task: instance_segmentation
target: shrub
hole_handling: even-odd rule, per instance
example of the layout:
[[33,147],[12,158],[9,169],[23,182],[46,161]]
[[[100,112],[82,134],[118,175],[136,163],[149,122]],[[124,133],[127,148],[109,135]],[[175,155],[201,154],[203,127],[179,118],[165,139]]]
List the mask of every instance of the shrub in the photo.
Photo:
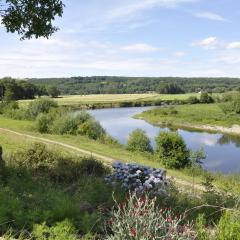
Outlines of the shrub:
[[108,168],[106,167],[100,162],[92,158],[74,158],[70,156],[65,156],[58,152],[51,150],[47,149],[46,145],[41,143],[35,143],[25,150],[16,153],[13,158],[13,164],[30,171],[36,176],[44,177],[48,176],[52,180],[56,182],[76,182],[83,175],[102,176],[109,172]]
[[57,107],[57,103],[53,100],[46,98],[41,98],[36,100],[35,100],[31,102],[30,103],[28,107],[28,114],[30,119],[34,119],[41,113],[47,113],[49,112],[51,108],[55,108]]
[[52,121],[52,119],[46,114],[39,114],[36,120],[36,128],[38,132],[43,133],[49,133],[50,131],[50,125]]
[[126,240],[139,239],[149,240],[156,239],[166,239],[179,240],[177,239],[191,240],[195,239],[196,235],[192,228],[191,224],[183,224],[183,216],[175,217],[171,210],[165,210],[161,209],[156,206],[156,198],[152,199],[147,195],[145,195],[140,197],[135,193],[130,194],[129,198],[126,203],[117,203],[115,208],[112,211],[110,220],[108,224],[112,233],[105,239],[110,240],[115,240],[122,239]]
[[166,176],[165,176],[166,172],[160,169],[156,169],[136,164],[124,164],[120,162],[113,163],[114,172],[113,174],[106,176],[105,180],[115,186],[119,184],[127,191],[131,190],[132,191],[136,191],[140,193],[147,191],[153,194],[157,194],[161,195],[165,194],[167,183]]
[[126,146],[128,150],[133,151],[148,152],[152,152],[152,148],[151,145],[150,140],[147,135],[146,132],[140,129],[136,129],[130,134],[127,142],[127,146]]
[[74,116],[68,115],[66,116],[60,116],[55,119],[53,123],[52,130],[53,133],[63,135],[63,134],[67,134],[76,135],[77,134],[78,126],[79,124],[77,120]]
[[156,138],[156,152],[157,160],[162,162],[166,168],[174,168],[178,169],[183,168],[189,165],[190,163],[190,153],[186,146],[186,145],[183,139],[178,133],[172,132],[160,132],[160,133]]
[[77,231],[74,226],[69,220],[64,220],[66,221],[59,222],[54,225],[55,226],[50,227],[46,225],[46,223],[34,225],[32,235],[33,235],[35,239],[44,240],[79,240],[81,239],[77,237]]
[[207,92],[203,92],[202,94],[201,92],[200,99],[200,103],[204,103],[208,104],[209,103],[213,103],[214,101],[214,100]]
[[80,125],[78,132],[80,134],[88,136],[90,138],[95,140],[100,139],[105,135],[105,131],[100,124],[100,123],[94,120],[91,119],[87,121]]
[[196,104],[200,102],[200,101],[197,97],[191,96],[187,99],[187,103],[192,104]]

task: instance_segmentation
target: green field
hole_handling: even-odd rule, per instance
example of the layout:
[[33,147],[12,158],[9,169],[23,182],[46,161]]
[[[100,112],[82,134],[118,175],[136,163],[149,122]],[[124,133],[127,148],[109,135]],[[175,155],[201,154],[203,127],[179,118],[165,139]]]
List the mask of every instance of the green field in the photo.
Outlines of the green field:
[[[102,104],[106,103],[113,104],[128,102],[147,101],[152,102],[150,101],[165,100],[185,100],[190,96],[194,96],[198,97],[199,95],[198,93],[178,94],[160,94],[151,93],[147,94],[107,94],[85,95],[69,95],[61,96],[58,98],[53,99],[58,102],[59,105],[68,106],[76,106],[88,104]],[[19,102],[20,106],[25,106],[30,102],[33,100],[20,100]]]
[[170,107],[166,107],[156,108],[142,113],[136,116],[138,118],[145,119],[145,120],[154,124],[164,124],[169,125],[176,126],[207,125],[220,126],[229,127],[240,124],[240,114],[225,114],[220,108],[217,104],[197,104],[195,105],[185,105]]

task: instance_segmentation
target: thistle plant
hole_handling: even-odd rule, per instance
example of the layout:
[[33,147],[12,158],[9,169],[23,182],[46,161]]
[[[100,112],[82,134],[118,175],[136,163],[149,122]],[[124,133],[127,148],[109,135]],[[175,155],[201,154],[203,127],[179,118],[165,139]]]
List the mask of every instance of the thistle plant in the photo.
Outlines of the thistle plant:
[[116,207],[112,210],[111,217],[110,221],[108,222],[108,226],[111,230],[111,235],[107,236],[106,240],[151,240],[159,239],[166,240],[191,240],[196,239],[196,235],[192,228],[192,224],[183,224],[183,216],[178,216],[180,217],[173,216],[171,209],[160,209],[156,204],[156,198],[151,198],[148,194],[140,196],[135,192],[130,194],[127,203],[116,203]]
[[166,179],[166,173],[164,170],[158,169],[136,164],[129,164],[131,163],[125,164],[120,162],[116,162],[112,165],[114,170],[113,174],[106,176],[105,180],[113,185],[113,186],[120,183],[123,188],[127,191],[136,191],[137,193],[141,193],[148,192],[155,195],[162,195],[166,193],[166,187],[168,183]]

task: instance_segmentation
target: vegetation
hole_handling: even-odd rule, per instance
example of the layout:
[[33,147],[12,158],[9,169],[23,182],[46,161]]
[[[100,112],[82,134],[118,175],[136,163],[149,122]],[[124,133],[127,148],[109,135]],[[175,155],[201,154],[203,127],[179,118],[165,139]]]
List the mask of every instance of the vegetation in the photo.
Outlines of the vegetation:
[[49,1],[51,0],[45,1],[39,0],[35,1],[5,0],[1,1],[0,10],[0,15],[2,18],[2,23],[5,27],[7,31],[12,33],[17,32],[21,37],[21,39],[29,39],[32,37],[38,38],[41,37],[49,37],[59,29],[52,24],[56,16],[62,17],[63,9],[64,5],[62,1],[57,0]]
[[186,92],[180,87],[180,86],[175,83],[171,83],[169,84],[165,84],[161,85],[158,91],[161,94],[181,94]]
[[[45,240],[68,239],[72,240],[89,239],[119,239],[119,234],[127,239],[135,239],[137,235],[143,234],[146,239],[152,239],[152,236],[160,236],[164,239],[171,235],[175,239],[179,239],[180,235],[184,239],[194,239],[189,236],[209,236],[204,239],[238,239],[239,230],[238,221],[238,209],[234,208],[237,201],[234,197],[216,192],[213,188],[196,196],[179,191],[172,185],[166,195],[160,195],[155,198],[144,194],[139,196],[132,192],[126,197],[125,190],[115,184],[115,189],[102,178],[111,170],[95,159],[78,157],[73,155],[67,156],[62,153],[51,150],[44,145],[37,143],[26,148],[4,157],[4,178],[0,180],[0,216],[1,222],[0,231],[4,238],[30,239]],[[151,222],[159,224],[163,228],[153,228]],[[197,224],[187,224],[193,220],[197,220]],[[114,189],[114,199],[111,198]],[[155,235],[147,235],[150,233]]]
[[61,78],[52,78],[30,79],[29,80],[31,83],[43,85],[53,85],[58,86],[62,94],[70,95],[81,94],[115,94],[138,93],[142,93],[155,92],[156,90],[161,88],[163,84],[175,84],[181,87],[184,91],[189,93],[198,92],[202,91],[211,93],[212,92],[220,93],[239,89],[240,79],[236,78],[195,78],[161,77],[156,78],[152,77],[122,77],[100,76],[95,76],[91,77],[83,77]]
[[155,124],[166,124],[173,127],[176,126],[186,127],[190,128],[195,126],[193,125],[197,125],[200,127],[204,125],[222,126],[227,127],[231,127],[235,124],[239,124],[240,120],[240,115],[235,113],[227,114],[222,111],[219,104],[208,104],[207,105],[203,104],[186,105],[171,107],[162,107],[153,109],[142,113],[136,116],[137,118],[141,118]]
[[140,129],[136,129],[130,134],[127,143],[127,149],[130,151],[148,152],[152,152],[153,150],[151,146],[150,140],[146,134],[146,132]]
[[156,138],[156,153],[158,161],[162,162],[165,167],[178,169],[183,168],[187,166],[189,166],[190,162],[189,163],[190,154],[189,150],[188,150],[184,141],[181,136],[176,133],[172,132],[160,132],[160,133]]

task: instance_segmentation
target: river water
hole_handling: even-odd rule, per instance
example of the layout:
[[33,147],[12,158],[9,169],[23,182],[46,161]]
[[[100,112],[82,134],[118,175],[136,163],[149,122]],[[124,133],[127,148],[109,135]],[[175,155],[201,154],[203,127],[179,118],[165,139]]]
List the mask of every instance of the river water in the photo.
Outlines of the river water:
[[[188,147],[189,148],[194,151],[200,148],[203,148],[207,158],[204,161],[203,167],[212,172],[220,172],[225,174],[232,173],[240,173],[240,137],[229,136],[219,133],[211,133],[195,131],[190,131],[179,129],[178,132],[184,139]],[[145,130],[147,134],[150,138],[153,146],[156,144],[154,140],[157,134],[161,131],[169,131],[169,129],[151,125],[143,120],[135,119],[133,117],[134,115],[149,109],[149,107],[132,107],[130,108],[119,108],[103,109],[89,110],[88,112],[96,118],[111,136],[119,140],[120,143],[125,144],[130,133],[134,130],[138,128]]]

